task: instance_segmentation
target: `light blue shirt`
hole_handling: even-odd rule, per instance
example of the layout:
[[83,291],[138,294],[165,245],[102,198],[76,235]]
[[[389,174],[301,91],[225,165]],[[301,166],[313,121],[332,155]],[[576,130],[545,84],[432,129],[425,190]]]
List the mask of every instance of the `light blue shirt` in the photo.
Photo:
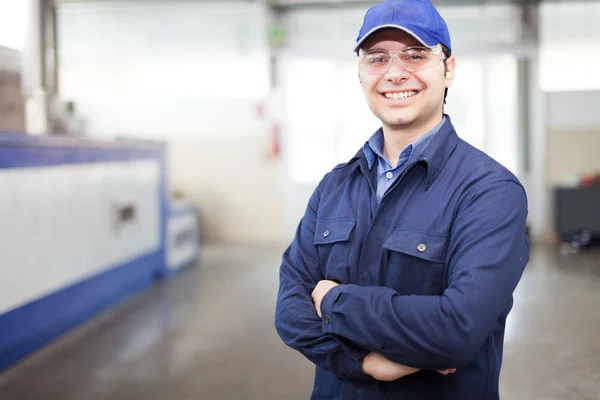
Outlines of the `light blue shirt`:
[[383,196],[395,181],[402,173],[406,167],[413,158],[421,154],[444,123],[446,119],[445,115],[441,122],[428,132],[406,147],[399,156],[395,169],[383,154],[384,144],[384,136],[381,128],[374,133],[365,144],[363,148],[370,169],[376,160],[378,161],[377,166],[377,201],[380,202]]

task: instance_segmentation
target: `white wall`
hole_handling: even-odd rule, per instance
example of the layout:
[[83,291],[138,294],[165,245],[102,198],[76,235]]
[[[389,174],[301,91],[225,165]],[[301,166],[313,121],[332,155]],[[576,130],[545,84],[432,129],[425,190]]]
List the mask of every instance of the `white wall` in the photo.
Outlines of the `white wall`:
[[577,183],[582,174],[600,173],[600,125],[600,114],[597,109],[600,104],[600,90],[594,91],[553,92],[547,94],[548,120],[548,135],[547,172],[546,179],[549,186]]
[[18,51],[0,44],[0,70],[16,72],[20,73],[21,65],[21,53]]
[[551,92],[547,94],[547,105],[548,109],[547,122],[549,131],[570,131],[574,132],[581,131],[600,129],[600,90],[587,90],[579,91]]
[[279,211],[284,178],[281,174],[281,164],[265,157],[270,124],[256,113],[258,105],[267,103],[270,95],[265,9],[257,3],[241,1],[130,1],[126,0],[60,4],[58,12],[58,31],[60,66],[60,93],[63,98],[74,100],[86,121],[88,136],[121,135],[163,140],[169,142],[170,187],[181,191],[200,208],[203,239],[255,243],[281,241],[283,218]]
[[229,135],[221,137],[190,138],[171,141],[169,149],[169,173],[173,188],[184,192],[187,198],[200,205],[201,235],[205,240],[212,241],[243,243],[271,243],[278,244],[290,238],[285,236],[283,228],[284,214],[284,193],[283,188],[285,184],[281,159],[272,159],[267,153],[266,139],[243,135]]
[[0,46],[3,46],[20,51],[24,48],[26,40],[26,34],[28,26],[28,19],[30,10],[29,1],[0,0]]
[[60,69],[59,77],[61,98],[75,100],[87,122],[88,134],[109,136],[121,134],[149,137],[215,136],[223,134],[257,134],[261,127],[254,115],[256,104],[268,96],[268,64],[266,41],[264,36],[265,18],[264,11],[257,4],[245,2],[197,2],[177,0],[167,2],[126,0],[60,4],[58,11],[58,34]]
[[[103,163],[32,168],[0,169],[0,242],[2,257],[2,277],[0,281],[0,314],[115,266],[157,249],[160,245],[160,232],[159,165],[153,161],[134,161],[128,162]],[[123,203],[132,204],[136,206],[136,219],[129,223],[120,225],[114,223],[114,205]]]
[[600,75],[597,71],[600,60],[600,7],[600,1],[568,1],[570,2],[546,3],[540,7],[540,48],[541,58],[540,83],[546,92],[557,91],[600,90]]

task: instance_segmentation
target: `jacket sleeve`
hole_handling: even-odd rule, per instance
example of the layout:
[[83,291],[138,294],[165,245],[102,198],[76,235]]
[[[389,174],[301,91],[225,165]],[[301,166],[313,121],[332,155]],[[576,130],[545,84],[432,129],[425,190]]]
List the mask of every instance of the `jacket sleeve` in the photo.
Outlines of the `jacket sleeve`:
[[311,295],[316,285],[323,277],[318,262],[318,255],[314,245],[314,233],[318,206],[323,183],[321,182],[311,197],[304,216],[299,224],[294,240],[284,253],[280,270],[280,280],[275,313],[275,328],[285,344],[298,351],[320,368],[330,371],[340,379],[355,380],[367,380],[373,379],[362,372],[362,359],[370,351],[337,334],[322,332],[321,321],[316,312]]
[[324,296],[321,306],[323,332],[339,334],[362,345],[379,351],[390,360],[417,368],[428,369],[460,368],[472,360],[494,328],[502,313],[512,306],[512,295],[529,259],[529,248],[526,235],[527,201],[524,191],[520,185],[510,180],[487,187],[483,193],[473,196],[459,209],[453,225],[449,247],[448,285],[442,296],[400,296],[390,288],[347,285],[335,287]]

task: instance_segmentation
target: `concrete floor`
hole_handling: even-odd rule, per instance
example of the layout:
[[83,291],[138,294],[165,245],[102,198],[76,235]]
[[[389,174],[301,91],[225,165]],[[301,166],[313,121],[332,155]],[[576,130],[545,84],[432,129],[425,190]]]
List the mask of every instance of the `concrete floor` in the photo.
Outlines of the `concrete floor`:
[[[0,373],[0,400],[127,400],[308,399],[312,385],[313,367],[308,361],[282,344],[273,328],[273,313],[278,279],[277,270],[282,248],[205,247],[200,268],[190,268],[166,284],[155,286],[33,355],[12,368]],[[565,256],[549,249],[534,249],[530,264],[516,292],[514,310],[510,316],[506,336],[505,359],[501,380],[501,398],[513,400],[543,399],[550,400],[600,399],[600,252]]]

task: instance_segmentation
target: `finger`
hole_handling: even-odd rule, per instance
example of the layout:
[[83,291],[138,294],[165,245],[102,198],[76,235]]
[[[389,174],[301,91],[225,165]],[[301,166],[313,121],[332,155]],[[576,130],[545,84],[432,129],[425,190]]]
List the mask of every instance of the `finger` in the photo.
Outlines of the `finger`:
[[451,368],[453,369],[439,370],[438,371],[439,373],[445,375],[446,375],[456,372],[456,368]]

